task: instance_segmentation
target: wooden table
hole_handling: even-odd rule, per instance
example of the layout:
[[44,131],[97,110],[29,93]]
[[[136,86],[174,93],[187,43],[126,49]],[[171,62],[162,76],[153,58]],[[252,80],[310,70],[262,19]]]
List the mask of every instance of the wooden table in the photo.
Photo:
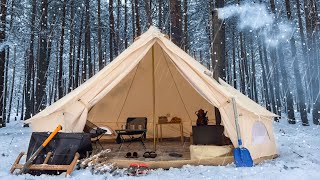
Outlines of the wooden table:
[[176,124],[180,126],[180,131],[181,141],[182,145],[184,143],[183,128],[183,123],[181,122],[167,122],[163,123],[157,123],[156,126],[156,135],[157,141],[159,141],[158,130],[159,126],[160,128],[160,141],[162,141],[162,125],[176,125]]

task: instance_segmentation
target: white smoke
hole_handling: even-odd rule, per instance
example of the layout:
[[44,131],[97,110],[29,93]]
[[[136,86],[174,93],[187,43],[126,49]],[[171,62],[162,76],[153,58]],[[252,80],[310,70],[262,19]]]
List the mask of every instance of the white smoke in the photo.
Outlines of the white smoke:
[[248,3],[240,5],[236,4],[237,5],[232,5],[217,9],[218,11],[218,17],[221,19],[227,19],[233,17],[238,17],[238,27],[242,30],[246,29],[250,29],[250,31],[255,30],[261,29],[265,38],[266,44],[272,46],[276,46],[280,42],[286,41],[290,38],[292,31],[291,25],[285,22],[275,24],[275,18],[274,14],[268,12],[265,4],[257,4],[259,3],[251,4]]
[[269,14],[264,4],[246,4],[240,5],[236,4],[238,5],[232,5],[222,8],[218,9],[218,15],[220,19],[225,19],[236,16],[239,17],[239,27],[242,29],[246,28],[246,27],[254,29],[257,29],[273,23],[274,19],[273,15]]
[[265,43],[268,45],[272,46],[276,46],[281,42],[289,41],[290,38],[292,34],[293,30],[292,26],[289,24],[287,23],[281,22],[276,25],[277,26],[277,30],[275,33],[274,30],[271,28],[267,28],[263,30],[263,32],[265,39]]

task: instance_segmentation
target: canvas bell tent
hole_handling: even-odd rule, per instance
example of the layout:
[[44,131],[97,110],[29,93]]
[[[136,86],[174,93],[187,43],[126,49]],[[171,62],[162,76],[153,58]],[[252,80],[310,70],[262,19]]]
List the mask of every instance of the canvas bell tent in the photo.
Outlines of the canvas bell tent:
[[[201,108],[208,111],[209,122],[215,124],[214,107],[218,108],[222,118],[222,124],[225,128],[225,135],[229,137],[235,147],[238,147],[233,108],[230,98],[235,97],[239,116],[239,124],[244,146],[250,150],[253,159],[277,154],[272,124],[275,115],[248,98],[222,80],[218,82],[208,75],[211,72],[173,43],[155,27],[151,27],[148,31],[140,36],[134,43],[114,60],[99,72],[80,86],[53,104],[34,116],[25,122],[30,123],[34,132],[49,131],[55,128],[58,124],[62,124],[64,132],[82,132],[87,120],[99,125],[105,125],[118,130],[125,124],[128,117],[147,117],[147,137],[154,137],[155,124],[160,116],[178,117],[182,119],[184,130],[184,136],[190,136],[192,125],[196,124],[196,117],[195,112]],[[169,126],[163,129],[163,137],[179,137],[179,127]]]

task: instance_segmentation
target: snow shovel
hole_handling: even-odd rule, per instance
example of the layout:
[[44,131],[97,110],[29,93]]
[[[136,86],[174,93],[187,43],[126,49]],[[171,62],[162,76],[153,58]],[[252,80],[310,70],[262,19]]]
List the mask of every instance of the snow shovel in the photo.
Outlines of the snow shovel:
[[251,167],[253,166],[253,162],[252,158],[248,149],[243,147],[242,145],[242,141],[239,127],[238,120],[238,114],[236,104],[234,97],[232,97],[232,101],[234,113],[236,128],[237,135],[238,139],[238,147],[234,149],[234,160],[237,168],[238,167]]
[[47,144],[49,143],[58,132],[58,131],[62,130],[62,126],[60,125],[58,125],[58,126],[50,135],[36,151],[35,153],[31,155],[31,156],[23,166],[19,173],[17,174],[20,175],[26,172],[28,168],[32,163],[33,161]]

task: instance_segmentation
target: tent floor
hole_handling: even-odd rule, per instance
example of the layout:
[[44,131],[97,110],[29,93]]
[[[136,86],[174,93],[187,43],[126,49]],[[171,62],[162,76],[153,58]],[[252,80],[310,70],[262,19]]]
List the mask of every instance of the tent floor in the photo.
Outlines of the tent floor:
[[[104,149],[111,149],[109,156],[109,163],[114,163],[120,168],[128,168],[131,163],[143,163],[147,164],[152,169],[159,168],[168,169],[172,167],[176,168],[180,168],[185,165],[202,165],[217,166],[230,164],[234,162],[233,156],[229,154],[219,157],[197,160],[191,160],[189,147],[190,145],[190,141],[185,141],[183,145],[181,143],[178,139],[174,140],[163,139],[163,142],[157,142],[157,157],[152,159],[153,158],[144,158],[142,154],[146,151],[152,151],[153,147],[153,141],[149,140],[145,141],[146,150],[140,142],[134,142],[129,145],[125,142],[119,150],[120,145],[115,143],[114,141],[107,141],[101,142]],[[263,157],[254,160],[255,164],[278,157],[276,153],[275,155]],[[138,152],[138,158],[125,158],[126,152]],[[174,152],[184,155],[181,158],[168,156],[170,152],[171,153]],[[97,145],[98,149],[97,150],[101,149],[100,145]]]
[[[108,162],[116,164],[119,168],[126,168],[132,163],[143,163],[147,164],[151,168],[159,168],[168,169],[172,167],[179,168],[187,164],[192,165],[210,165],[212,166],[225,165],[229,164],[233,162],[233,156],[227,155],[219,157],[208,159],[195,160],[191,160],[190,155],[190,143],[189,138],[185,138],[184,144],[181,143],[180,138],[174,139],[165,139],[161,142],[157,142],[157,151],[156,149],[157,157],[155,158],[144,158],[143,155],[144,152],[153,150],[153,140],[149,140],[145,141],[146,150],[140,142],[134,142],[129,145],[128,143],[124,143],[120,149],[120,144],[117,144],[113,141],[102,141],[101,143],[104,149],[112,149],[108,157],[110,158]],[[125,157],[128,152],[138,152],[138,158],[127,158]],[[177,153],[182,154],[182,157],[175,157],[169,156],[169,153],[173,153]],[[93,145],[94,148],[98,147],[97,151],[102,149],[98,143],[97,146]]]
[[[144,158],[143,156],[144,152],[149,151],[153,151],[153,140],[149,139],[145,141],[144,142],[146,149],[144,149],[143,145],[139,142],[132,142],[130,145],[128,142],[123,144],[122,145],[120,149],[120,144],[114,143],[116,142],[103,141],[103,139],[101,143],[103,147],[103,149],[111,149],[110,156],[113,159],[125,160],[129,160],[152,161],[160,161],[181,160],[185,160],[190,159],[190,153],[189,146],[190,148],[190,143],[189,141],[185,141],[183,145],[180,140],[181,139],[165,139],[164,138],[162,142],[157,142],[157,146],[156,150],[157,156],[156,158]],[[132,152],[130,153],[137,152],[138,154],[138,158],[127,158],[125,157],[128,152]],[[171,153],[177,153],[182,155],[182,157],[173,157],[168,155]],[[97,146],[93,144],[93,147],[96,148],[101,149],[100,145],[98,143]]]

